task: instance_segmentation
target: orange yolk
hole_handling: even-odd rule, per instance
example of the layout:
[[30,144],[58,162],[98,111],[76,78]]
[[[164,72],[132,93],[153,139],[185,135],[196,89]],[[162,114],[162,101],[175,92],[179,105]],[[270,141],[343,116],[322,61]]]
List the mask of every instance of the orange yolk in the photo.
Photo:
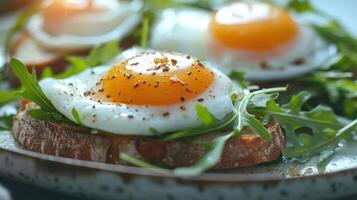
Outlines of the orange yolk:
[[188,56],[165,53],[146,53],[127,60],[118,65],[114,66],[101,80],[97,88],[92,89],[91,95],[95,98],[105,102],[120,103],[132,105],[168,105],[186,101],[196,97],[207,89],[212,83],[214,79],[214,74],[202,64],[198,61]]
[[297,34],[298,30],[297,26],[288,12],[272,5],[264,3],[256,3],[240,2],[221,8],[218,12],[214,14],[211,20],[211,33],[214,40],[230,48],[254,51],[268,51],[285,44],[292,40]]

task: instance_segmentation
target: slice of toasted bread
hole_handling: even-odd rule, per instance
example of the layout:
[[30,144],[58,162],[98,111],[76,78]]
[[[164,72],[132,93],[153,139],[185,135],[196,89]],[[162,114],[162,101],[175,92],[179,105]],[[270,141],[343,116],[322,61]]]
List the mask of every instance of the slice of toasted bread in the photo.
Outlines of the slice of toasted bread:
[[[26,33],[22,33],[13,38],[10,43],[8,51],[8,58],[16,58],[21,60],[28,68],[30,72],[34,66],[38,75],[41,75],[44,68],[47,67],[51,67],[52,71],[56,74],[62,72],[67,68],[68,64],[65,58],[69,53],[75,55],[84,55],[88,53],[89,49],[80,50],[77,52],[65,52],[47,49],[39,45],[30,35]],[[19,82],[18,80],[12,71],[10,66],[7,64],[6,70],[6,74],[11,85],[15,86],[19,86]]]
[[[189,166],[195,163],[205,152],[204,148],[200,145],[182,141],[172,141],[170,142],[160,139],[141,136],[131,136],[102,134],[91,134],[90,130],[85,128],[36,120],[30,117],[25,109],[19,112],[14,121],[14,125],[12,133],[19,144],[25,149],[46,154],[83,160],[120,164],[127,164],[119,159],[120,152],[124,152],[135,157],[152,163],[159,162],[163,163],[170,167],[176,167]],[[272,137],[272,141],[265,141],[249,129],[245,130],[243,135],[228,140],[224,148],[221,160],[214,168],[219,169],[252,166],[261,163],[273,161],[279,157],[285,145],[284,135],[277,122],[271,121],[267,126],[268,130]],[[208,141],[226,133],[218,133],[195,137],[200,141]]]

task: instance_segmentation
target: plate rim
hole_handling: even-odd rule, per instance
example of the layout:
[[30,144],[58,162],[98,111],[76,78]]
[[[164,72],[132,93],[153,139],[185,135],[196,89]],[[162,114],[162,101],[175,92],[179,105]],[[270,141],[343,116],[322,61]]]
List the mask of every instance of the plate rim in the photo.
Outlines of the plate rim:
[[51,155],[25,150],[18,147],[13,148],[4,147],[0,142],[0,153],[4,152],[31,159],[66,165],[74,167],[85,168],[98,171],[103,171],[112,173],[116,173],[120,175],[125,175],[144,176],[150,178],[174,179],[195,182],[208,182],[239,183],[245,183],[245,184],[261,182],[262,183],[288,181],[298,181],[309,180],[319,178],[327,178],[340,175],[342,176],[346,174],[354,174],[353,179],[357,179],[357,167],[340,170],[338,171],[321,174],[306,175],[287,177],[278,175],[256,174],[220,173],[214,172],[208,173],[204,173],[198,176],[187,177],[174,175],[173,173],[165,174],[159,173],[148,169],[132,166],[128,166],[116,164],[112,164],[97,162],[81,160]]

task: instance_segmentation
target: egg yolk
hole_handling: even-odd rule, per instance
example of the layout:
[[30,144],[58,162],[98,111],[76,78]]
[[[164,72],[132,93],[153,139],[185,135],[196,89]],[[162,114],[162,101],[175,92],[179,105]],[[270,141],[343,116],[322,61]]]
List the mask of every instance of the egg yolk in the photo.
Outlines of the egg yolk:
[[165,53],[146,53],[127,60],[115,66],[110,70],[106,74],[97,85],[97,88],[92,89],[91,95],[95,98],[105,102],[120,103],[132,105],[168,105],[186,101],[196,97],[210,87],[214,79],[214,73],[207,68],[199,61],[189,56]]
[[222,8],[215,13],[212,18],[210,23],[211,33],[215,41],[230,48],[247,50],[252,51],[268,51],[285,44],[293,39],[297,35],[298,27],[288,12],[272,5],[266,3],[254,2],[256,3],[248,2],[238,2],[240,3],[235,3]]

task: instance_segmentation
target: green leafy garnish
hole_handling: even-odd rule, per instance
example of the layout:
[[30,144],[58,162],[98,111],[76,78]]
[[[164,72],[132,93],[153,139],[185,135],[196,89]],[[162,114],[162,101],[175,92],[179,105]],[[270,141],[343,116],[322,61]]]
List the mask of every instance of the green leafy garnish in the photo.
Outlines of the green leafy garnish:
[[208,126],[210,127],[205,126],[199,127],[194,129],[184,130],[177,132],[166,137],[165,138],[166,141],[171,141],[185,139],[195,137],[201,135],[217,132],[222,131],[226,131],[230,129],[232,129],[234,123],[236,119],[236,113],[230,113],[221,120],[217,121],[216,121],[214,126]]
[[47,78],[49,77],[59,79],[63,79],[72,76],[81,72],[91,67],[99,66],[100,65],[105,64],[111,61],[114,57],[118,55],[120,51],[120,49],[118,45],[118,41],[112,41],[110,42],[109,42],[99,46],[92,49],[88,56],[84,57],[76,56],[70,56],[66,57],[66,59],[70,64],[70,66],[63,72],[59,74],[54,74],[51,68],[49,67],[45,68],[42,74],[42,78]]
[[142,22],[141,35],[141,39],[140,46],[145,49],[148,47],[148,41],[150,28],[149,30],[149,18],[144,18],[144,20]]
[[24,98],[29,100],[35,103],[39,106],[45,111],[52,112],[56,112],[55,108],[48,99],[43,92],[38,84],[35,72],[34,70],[32,74],[28,73],[26,66],[18,60],[13,58],[10,63],[11,63],[12,69],[15,74],[20,81],[23,87],[23,89],[20,93],[20,95]]
[[81,119],[79,114],[77,110],[74,108],[72,110],[72,115],[78,125],[82,125]]
[[235,71],[230,72],[229,76],[228,74],[229,78],[231,78],[233,80],[237,81],[240,85],[241,87],[245,89],[246,88],[248,87],[248,83],[245,79],[245,74],[244,72],[233,70]]
[[[346,135],[351,134],[356,131],[356,120],[350,124],[346,126],[345,122],[342,122],[329,107],[319,105],[309,111],[302,111],[303,106],[311,96],[311,94],[305,91],[293,96],[289,102],[281,106],[281,107],[273,100],[268,101],[265,107],[258,107],[249,109],[249,111],[257,115],[270,117],[278,121],[280,125],[285,131],[287,138],[291,143],[283,152],[285,157],[289,159],[297,159],[308,160],[313,156],[321,154],[319,166],[323,166],[323,163],[331,157],[338,144]],[[325,151],[332,151],[331,155],[327,156],[327,153],[322,153]]]
[[10,131],[12,129],[13,123],[13,119],[14,115],[4,115],[0,116],[0,131]]
[[212,126],[214,125],[216,120],[214,118],[210,112],[209,112],[207,108],[202,106],[203,105],[197,104],[196,103],[195,109],[197,114],[199,118],[203,124],[203,125],[208,126]]
[[72,122],[61,114],[56,109],[45,95],[39,85],[37,81],[36,74],[34,70],[32,74],[29,73],[27,67],[22,63],[18,60],[13,58],[10,63],[13,71],[18,79],[19,79],[22,85],[21,93],[20,91],[19,94],[20,96],[30,101],[35,103],[40,109],[34,109],[29,111],[29,115],[36,119],[47,121],[57,122],[64,123],[72,124]]
[[139,167],[142,167],[147,169],[152,170],[156,172],[164,174],[168,174],[169,172],[169,170],[164,169],[146,162],[138,159],[127,154],[122,152],[121,154],[120,152],[119,158],[123,160],[128,162],[129,163]]
[[322,140],[316,141],[318,140],[313,141],[316,143],[314,145],[304,146],[292,146],[287,148],[284,153],[287,158],[300,158],[304,157],[305,159],[312,156],[320,153],[331,145],[337,145],[339,141],[348,135],[353,134],[351,133],[356,133],[357,129],[357,120],[354,120],[354,121],[350,123],[344,127],[340,129],[339,128],[337,132],[333,137],[329,137],[326,139],[321,139],[321,136],[316,136],[315,134],[315,137],[317,137]]
[[289,0],[287,6],[288,9],[293,10],[299,13],[310,12],[315,12],[316,10],[316,8],[312,6],[309,0]]
[[4,90],[0,90],[0,107],[4,105],[17,99],[16,93],[17,91],[12,90],[8,91]]
[[231,132],[231,133],[218,137],[209,142],[204,143],[204,146],[206,150],[206,153],[192,166],[187,167],[177,168],[174,170],[174,174],[181,176],[195,176],[200,174],[206,170],[212,167],[220,161],[221,157],[226,141],[233,137],[233,136],[237,134],[235,132]]

